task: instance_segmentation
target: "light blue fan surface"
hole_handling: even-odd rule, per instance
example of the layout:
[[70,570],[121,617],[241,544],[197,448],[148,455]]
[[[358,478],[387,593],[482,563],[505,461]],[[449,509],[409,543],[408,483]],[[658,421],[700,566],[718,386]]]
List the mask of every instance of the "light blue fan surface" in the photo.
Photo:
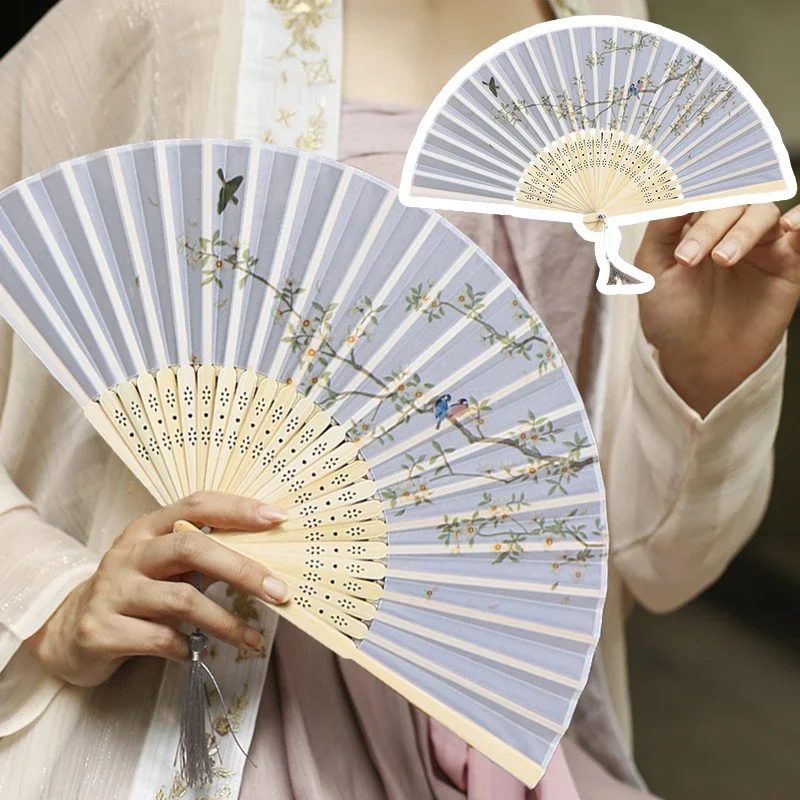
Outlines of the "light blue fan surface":
[[[392,188],[357,170],[328,160],[256,143],[203,140],[160,142],[111,150],[63,164],[0,194],[0,311],[80,404],[86,406],[128,379],[168,367],[208,364],[251,370],[299,390],[344,427],[374,479],[388,529],[383,592],[359,649],[537,765],[545,765],[566,728],[586,678],[599,633],[606,584],[607,538],[604,497],[596,447],[579,394],[555,344],[532,308],[483,252],[435,213],[402,205]],[[506,60],[491,68],[512,80]]]

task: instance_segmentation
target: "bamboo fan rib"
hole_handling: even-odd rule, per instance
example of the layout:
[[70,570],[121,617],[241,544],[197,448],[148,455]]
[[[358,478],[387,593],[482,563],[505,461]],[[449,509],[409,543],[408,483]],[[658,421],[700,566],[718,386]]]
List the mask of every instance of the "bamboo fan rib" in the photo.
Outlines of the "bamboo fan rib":
[[618,225],[709,208],[792,197],[797,188],[788,157],[772,119],[753,91],[727,64],[692,40],[657,25],[620,17],[582,16],[534,26],[497,43],[460,70],[437,97],[422,122],[407,157],[401,184],[401,200],[411,206],[499,213],[572,222],[583,237],[594,242],[601,273],[597,288],[608,293],[640,293],[653,287],[652,278],[618,258]]
[[[598,635],[606,582],[607,541],[604,498],[596,448],[579,395],[555,345],[534,311],[488,258],[451,226],[430,212],[405,207],[389,186],[335,162],[256,143],[205,140],[154,143],[112,150],[66,163],[0,194],[0,311],[82,408],[90,421],[160,503],[167,504],[200,490],[222,490],[269,501],[286,510],[288,521],[268,532],[213,531],[215,540],[268,566],[289,584],[292,598],[278,612],[339,654],[356,661],[531,786],[537,782],[567,724],[587,674]],[[662,167],[651,147],[646,175]],[[575,191],[563,182],[552,195],[560,199]],[[562,156],[536,166],[547,173]],[[577,158],[565,138],[566,157]]]
[[667,162],[647,142],[614,130],[582,131],[561,138],[537,154],[523,174],[515,195],[515,203],[524,206],[559,209],[576,212],[589,217],[600,209],[607,215],[632,213],[644,207],[669,203],[681,198],[681,189],[677,177]]

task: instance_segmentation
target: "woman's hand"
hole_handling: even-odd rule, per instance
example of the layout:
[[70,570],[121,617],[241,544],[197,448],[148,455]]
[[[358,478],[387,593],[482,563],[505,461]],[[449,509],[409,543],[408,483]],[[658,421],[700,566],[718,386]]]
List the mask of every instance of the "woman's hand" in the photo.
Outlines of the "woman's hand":
[[180,519],[219,529],[264,530],[278,525],[286,517],[278,510],[257,501],[223,493],[201,492],[146,516],[129,525],[104,556],[94,576],[75,588],[42,628],[24,644],[48,671],[77,686],[95,686],[106,680],[129,656],[152,655],[185,661],[189,655],[187,638],[174,627],[184,621],[240,649],[259,648],[263,642],[261,633],[208,598],[189,582],[195,570],[213,581],[221,580],[270,603],[283,603],[288,597],[288,588],[261,565],[194,531],[173,533],[173,525]]
[[781,218],[774,203],[730,208],[650,222],[634,264],[656,277],[655,289],[639,297],[641,325],[646,338],[659,352],[660,365],[666,379],[686,402],[704,416],[768,358],[782,338],[800,298],[800,205]]

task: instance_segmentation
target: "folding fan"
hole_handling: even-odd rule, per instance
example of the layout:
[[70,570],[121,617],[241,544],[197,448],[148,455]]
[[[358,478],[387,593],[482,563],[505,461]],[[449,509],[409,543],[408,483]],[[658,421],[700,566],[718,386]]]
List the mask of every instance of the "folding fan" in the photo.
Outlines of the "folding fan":
[[691,39],[660,26],[622,17],[584,16],[537,25],[498,42],[462,68],[438,95],[423,119],[406,160],[400,190],[401,200],[410,206],[510,214],[522,217],[570,221],[582,237],[593,242],[600,273],[596,288],[605,293],[643,293],[653,288],[653,277],[619,259],[620,225],[736,204],[788,198],[796,193],[796,182],[776,126],[755,93],[728,65]]
[[289,521],[266,533],[214,532],[214,539],[266,565],[290,585],[292,599],[276,611],[344,657],[353,659],[531,786],[536,783],[566,726],[586,678],[598,634],[606,583],[607,533],[597,451],[578,392],[554,343],[533,310],[489,258],[437,214],[403,206],[390,186],[336,162],[252,142],[186,140],[122,147],[72,161],[13,186],[0,195],[0,311],[84,410],[92,424],[160,502],[169,503],[198,489],[216,489],[266,500],[286,510]]

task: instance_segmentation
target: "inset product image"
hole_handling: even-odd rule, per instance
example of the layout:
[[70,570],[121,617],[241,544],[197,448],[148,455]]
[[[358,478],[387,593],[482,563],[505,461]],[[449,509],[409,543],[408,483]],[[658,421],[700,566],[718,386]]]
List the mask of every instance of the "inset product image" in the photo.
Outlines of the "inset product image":
[[501,214],[571,222],[582,237],[593,242],[600,273],[596,287],[605,294],[642,293],[654,288],[653,277],[619,259],[620,225],[727,206],[789,198],[796,193],[796,183],[779,132],[765,107],[744,80],[717,56],[689,38],[657,25],[620,17],[584,16],[540,24],[499,41],[460,70],[438,95],[420,125],[404,166],[400,199],[410,206]]

